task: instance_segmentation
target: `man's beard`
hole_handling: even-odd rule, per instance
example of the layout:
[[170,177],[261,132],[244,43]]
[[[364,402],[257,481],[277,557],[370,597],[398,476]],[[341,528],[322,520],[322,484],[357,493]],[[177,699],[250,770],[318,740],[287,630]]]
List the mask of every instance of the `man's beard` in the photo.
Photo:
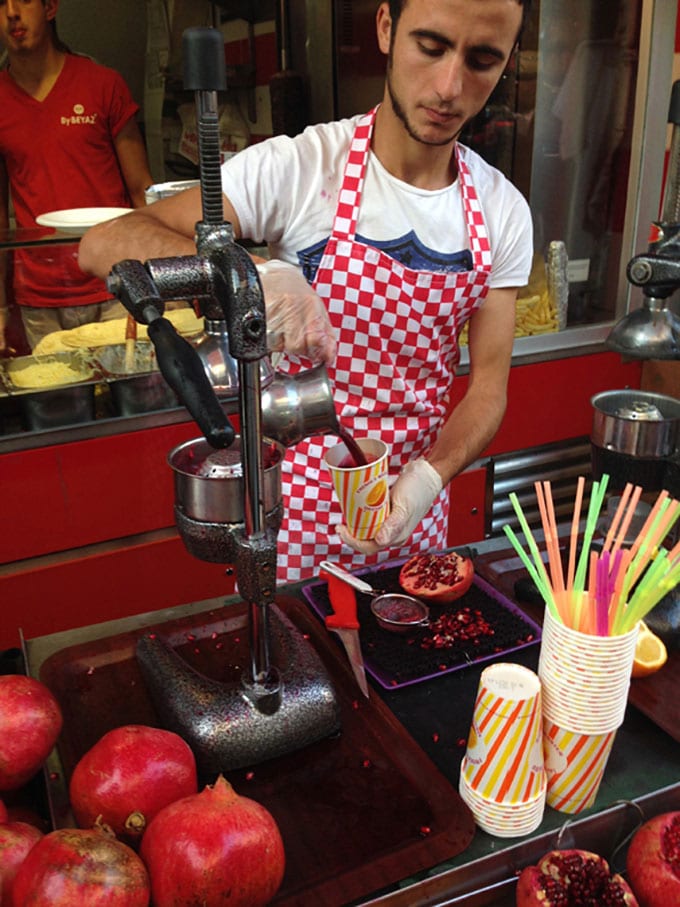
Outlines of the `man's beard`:
[[390,59],[387,66],[386,81],[388,92],[394,112],[397,117],[402,123],[407,134],[415,141],[430,146],[444,146],[449,144],[455,140],[462,132],[462,128],[453,135],[448,137],[436,140],[431,140],[425,139],[417,133],[409,121],[408,117],[393,88],[391,76],[392,67]]

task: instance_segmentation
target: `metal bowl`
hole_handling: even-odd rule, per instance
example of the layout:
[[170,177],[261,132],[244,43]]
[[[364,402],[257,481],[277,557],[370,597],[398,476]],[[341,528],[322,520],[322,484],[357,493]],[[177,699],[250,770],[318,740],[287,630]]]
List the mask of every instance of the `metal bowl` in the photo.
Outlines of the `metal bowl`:
[[590,399],[594,410],[591,440],[593,444],[605,450],[636,457],[663,458],[673,455],[677,451],[680,420],[680,401],[668,396],[647,391],[626,389],[602,392]]
[[411,631],[421,626],[427,625],[429,621],[429,608],[422,602],[411,596],[395,593],[385,593],[374,598],[371,603],[371,610],[381,627],[391,632],[404,633]]
[[[243,485],[241,455],[241,439],[238,435],[233,444],[227,450],[214,450],[203,437],[188,441],[173,449],[168,456],[168,462],[174,472],[175,488],[175,503],[193,520],[208,523],[240,523],[244,520],[243,503]],[[263,439],[262,450],[264,466],[264,505],[267,514],[281,502],[281,466],[285,453],[283,447],[270,439]]]

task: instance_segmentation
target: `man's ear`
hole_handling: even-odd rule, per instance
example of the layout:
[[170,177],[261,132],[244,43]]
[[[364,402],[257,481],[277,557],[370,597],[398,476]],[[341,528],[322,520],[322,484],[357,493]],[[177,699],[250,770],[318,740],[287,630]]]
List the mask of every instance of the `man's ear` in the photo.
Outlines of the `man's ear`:
[[46,17],[48,21],[53,20],[56,16],[58,10],[59,0],[45,0],[45,5]]
[[386,55],[389,53],[391,37],[392,21],[389,12],[389,7],[388,3],[384,2],[379,5],[376,15],[376,22],[378,45],[381,52]]

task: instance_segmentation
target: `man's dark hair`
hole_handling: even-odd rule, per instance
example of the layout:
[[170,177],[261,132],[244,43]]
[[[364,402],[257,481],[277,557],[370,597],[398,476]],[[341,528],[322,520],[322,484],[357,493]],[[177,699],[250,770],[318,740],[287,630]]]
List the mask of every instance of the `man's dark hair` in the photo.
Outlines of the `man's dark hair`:
[[[71,52],[69,47],[61,40],[57,32],[56,17],[51,19],[49,23],[52,31],[52,36],[54,45],[57,50],[67,53]],[[45,0],[42,0],[43,5],[45,5]]]
[[[392,29],[393,35],[396,28],[397,24],[401,14],[408,0],[389,0],[389,11],[392,24]],[[532,0],[517,0],[518,4],[522,7],[522,19],[520,29],[517,38],[519,40],[531,12],[531,8]]]

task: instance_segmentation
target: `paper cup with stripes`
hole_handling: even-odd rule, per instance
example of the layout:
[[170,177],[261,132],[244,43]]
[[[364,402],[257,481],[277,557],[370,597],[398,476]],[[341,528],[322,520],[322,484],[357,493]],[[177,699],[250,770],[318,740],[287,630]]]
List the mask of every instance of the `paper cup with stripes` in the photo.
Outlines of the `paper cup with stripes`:
[[532,833],[541,823],[544,813],[546,798],[545,785],[532,800],[514,804],[505,804],[485,799],[470,788],[462,769],[459,781],[459,793],[470,809],[477,825],[483,830],[492,835],[506,838],[523,836]]
[[349,532],[357,539],[364,540],[373,539],[389,513],[389,491],[387,473],[388,447],[385,443],[376,439],[364,438],[355,440],[368,461],[366,466],[356,466],[345,444],[341,442],[326,453],[325,462],[331,474],[335,491]]
[[462,773],[470,790],[487,801],[499,804],[519,806],[534,802],[545,788],[545,779],[542,740],[542,717],[540,681],[534,672],[520,665],[508,663],[497,663],[486,668],[481,675]]
[[614,741],[616,730],[597,734],[586,734],[561,727],[548,718],[544,718],[543,734],[545,767],[547,782],[546,803],[556,810],[564,813],[575,814],[592,806],[596,798]]

